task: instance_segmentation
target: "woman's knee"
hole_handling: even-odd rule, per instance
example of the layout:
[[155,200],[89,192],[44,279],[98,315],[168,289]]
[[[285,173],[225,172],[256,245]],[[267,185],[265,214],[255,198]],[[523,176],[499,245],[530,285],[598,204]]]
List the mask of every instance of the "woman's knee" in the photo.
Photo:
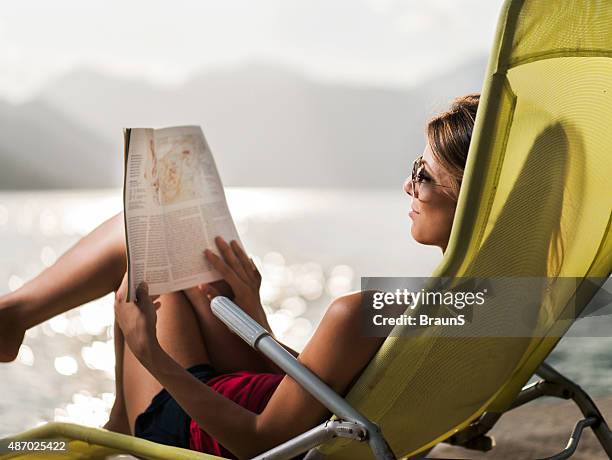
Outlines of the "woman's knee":
[[208,356],[198,322],[190,303],[181,291],[161,295],[157,300],[161,305],[157,312],[157,334],[158,340],[163,349],[174,359],[185,368],[198,364],[210,362]]

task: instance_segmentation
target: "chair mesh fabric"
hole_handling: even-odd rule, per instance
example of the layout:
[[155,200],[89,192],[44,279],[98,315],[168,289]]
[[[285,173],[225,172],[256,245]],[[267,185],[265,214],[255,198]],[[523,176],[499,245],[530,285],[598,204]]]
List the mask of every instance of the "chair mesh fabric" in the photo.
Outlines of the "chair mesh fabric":
[[[612,202],[612,1],[510,0],[501,9],[496,36],[490,56],[449,245],[442,261],[432,276],[457,277],[502,277],[506,283],[497,306],[484,322],[491,338],[481,332],[471,337],[442,337],[439,330],[431,327],[418,337],[388,337],[347,396],[348,401],[378,425],[398,457],[425,451],[466,426],[485,411],[500,412],[506,408],[598,289],[579,280],[588,277],[609,277],[612,267],[612,241],[610,230]],[[539,306],[521,307],[521,292],[513,292],[513,278],[518,289],[524,277],[578,277],[575,289],[568,289],[568,283],[542,283]],[[318,449],[332,459],[371,458],[367,445],[337,439]],[[495,333],[527,315],[533,319],[532,337],[495,337]]]

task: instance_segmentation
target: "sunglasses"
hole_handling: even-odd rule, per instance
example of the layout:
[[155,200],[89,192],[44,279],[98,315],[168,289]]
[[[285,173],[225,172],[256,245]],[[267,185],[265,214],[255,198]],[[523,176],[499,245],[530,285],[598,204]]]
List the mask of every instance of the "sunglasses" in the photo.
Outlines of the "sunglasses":
[[429,177],[425,173],[425,168],[422,161],[424,157],[420,156],[413,162],[411,177],[411,181],[412,195],[417,199],[424,201],[428,201],[432,196],[434,192],[434,187],[437,187],[450,189],[451,187],[436,183]]

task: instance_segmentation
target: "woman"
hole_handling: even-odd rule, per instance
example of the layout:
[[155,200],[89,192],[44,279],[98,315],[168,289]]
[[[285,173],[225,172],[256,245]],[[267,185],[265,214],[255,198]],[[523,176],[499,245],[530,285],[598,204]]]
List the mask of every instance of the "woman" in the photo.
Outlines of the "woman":
[[[138,303],[124,303],[126,284],[125,244],[122,215],[117,215],[87,235],[50,267],[15,292],[0,298],[0,361],[9,361],[15,358],[26,329],[69,309],[116,290],[115,314],[116,384],[116,400],[106,428],[168,444],[239,458],[252,457],[313,427],[331,415],[326,409],[291,379],[229,331],[210,311],[210,300],[219,294],[213,285],[204,285],[150,299],[145,285],[139,286]],[[456,98],[449,110],[433,118],[426,128],[427,144],[422,156],[415,161],[411,175],[404,184],[404,190],[413,198],[410,216],[413,221],[411,232],[414,239],[423,244],[438,246],[444,252],[447,246],[479,99],[477,94]],[[361,336],[359,315],[361,298],[359,291],[333,300],[311,339],[299,355],[290,350],[297,358],[337,392],[345,395],[385,339]],[[270,329],[259,299],[260,275],[238,243],[216,239],[221,258],[208,250],[205,255],[235,292],[235,302],[266,328]]]

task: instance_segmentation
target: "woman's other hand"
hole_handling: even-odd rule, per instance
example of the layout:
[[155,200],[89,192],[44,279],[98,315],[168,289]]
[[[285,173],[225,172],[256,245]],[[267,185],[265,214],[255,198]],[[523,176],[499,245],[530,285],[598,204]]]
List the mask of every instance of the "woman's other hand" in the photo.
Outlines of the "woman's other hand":
[[[269,329],[265,313],[261,304],[259,292],[262,278],[253,260],[249,258],[237,241],[233,240],[228,244],[223,238],[218,236],[214,239],[222,257],[220,257],[208,249],[204,251],[204,255],[211,264],[223,277],[233,290],[234,294],[234,302],[255,320],[265,327]],[[221,294],[210,284],[202,284],[197,287],[209,301]]]
[[159,347],[156,335],[156,327],[157,315],[156,311],[159,307],[161,303],[153,301],[158,297],[151,298],[148,293],[148,287],[146,283],[141,283],[138,287],[136,293],[137,298],[136,302],[125,302],[127,290],[127,274],[126,274],[116,294],[115,305],[115,317],[124,336],[125,342],[140,362],[146,362],[151,359],[152,353],[155,347]]

